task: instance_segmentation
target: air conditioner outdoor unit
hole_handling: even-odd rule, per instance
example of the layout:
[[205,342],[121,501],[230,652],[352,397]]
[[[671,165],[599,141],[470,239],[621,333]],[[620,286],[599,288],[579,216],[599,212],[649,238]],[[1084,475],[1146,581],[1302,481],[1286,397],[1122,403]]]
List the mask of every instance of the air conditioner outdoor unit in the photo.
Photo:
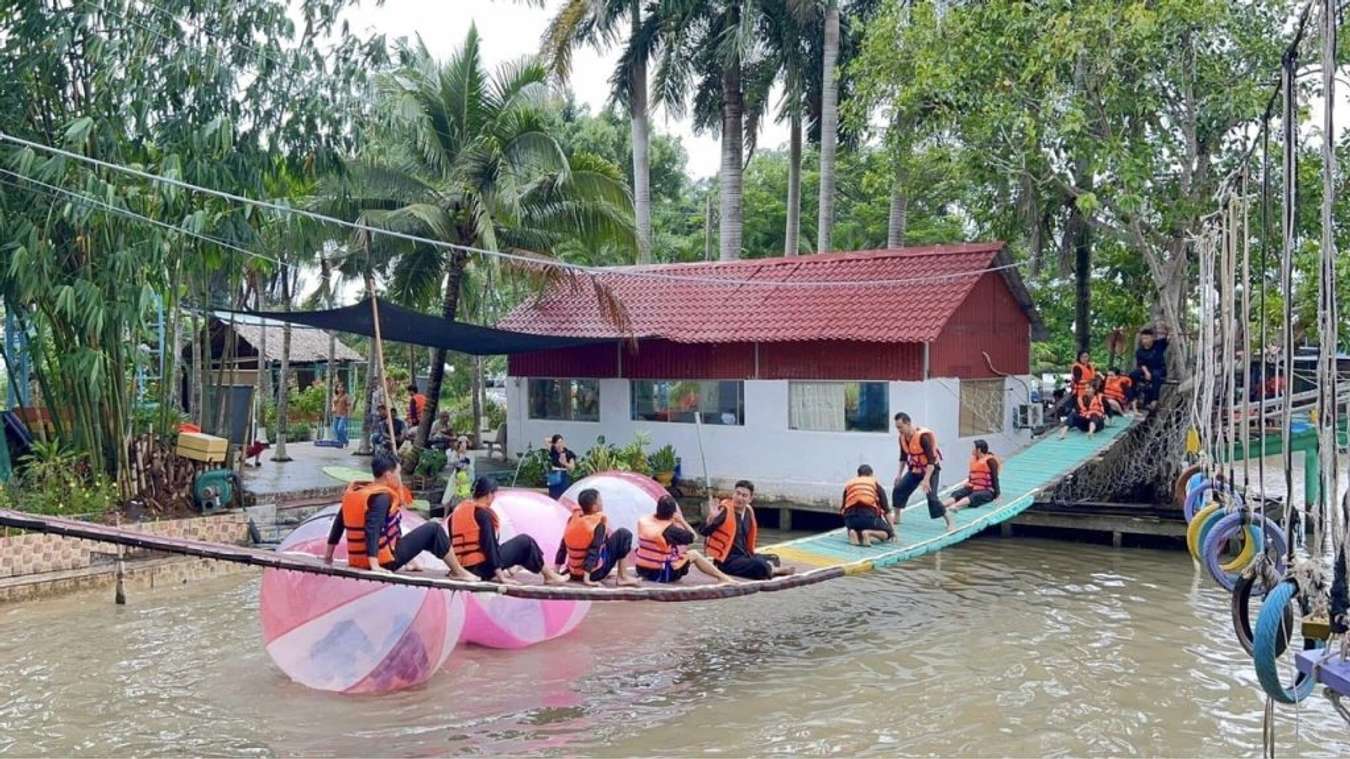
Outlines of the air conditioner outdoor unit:
[[1016,408],[1014,420],[1014,427],[1017,429],[1037,429],[1043,425],[1043,407],[1039,404],[1019,404]]

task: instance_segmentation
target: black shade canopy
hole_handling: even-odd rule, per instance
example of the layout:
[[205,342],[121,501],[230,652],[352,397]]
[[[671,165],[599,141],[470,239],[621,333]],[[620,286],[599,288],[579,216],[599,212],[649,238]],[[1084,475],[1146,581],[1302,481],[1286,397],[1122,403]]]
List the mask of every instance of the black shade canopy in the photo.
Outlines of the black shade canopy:
[[[382,300],[378,305],[380,317],[381,338],[386,341],[440,348],[475,355],[502,355],[572,347],[608,341],[599,339],[551,336],[509,331],[458,322],[416,312]],[[239,313],[272,320],[374,337],[374,323],[370,301],[368,297],[355,305],[329,310],[278,312],[235,311]]]

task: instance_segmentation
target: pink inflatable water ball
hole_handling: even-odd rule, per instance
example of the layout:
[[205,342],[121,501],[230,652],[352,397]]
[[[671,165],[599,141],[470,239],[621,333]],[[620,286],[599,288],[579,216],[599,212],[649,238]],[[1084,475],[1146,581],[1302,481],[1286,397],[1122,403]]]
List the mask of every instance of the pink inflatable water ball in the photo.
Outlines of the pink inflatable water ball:
[[[466,604],[466,616],[462,637],[465,642],[501,649],[520,649],[567,634],[579,625],[589,610],[591,602],[511,598],[490,594],[469,594]],[[552,564],[570,513],[567,509],[546,495],[527,490],[503,489],[498,491],[492,505],[499,521],[499,541],[503,543],[520,534],[530,535],[540,545],[546,563]]]
[[585,489],[595,489],[599,491],[610,530],[626,528],[636,537],[639,518],[655,513],[657,499],[667,494],[666,490],[652,478],[636,473],[617,471],[607,471],[588,476],[572,484],[560,497],[560,502],[570,510],[577,508],[577,496]]
[[[464,594],[268,568],[263,574],[260,602],[260,613],[266,650],[275,664],[294,681],[315,689],[354,694],[390,692],[425,682],[444,664],[459,639],[465,618]],[[330,525],[338,506],[322,510],[291,533],[277,549],[323,557]],[[424,569],[444,570],[443,562],[425,552],[411,563]],[[403,512],[402,529],[405,534],[426,521],[414,514]],[[335,551],[335,559],[346,559],[345,536]]]

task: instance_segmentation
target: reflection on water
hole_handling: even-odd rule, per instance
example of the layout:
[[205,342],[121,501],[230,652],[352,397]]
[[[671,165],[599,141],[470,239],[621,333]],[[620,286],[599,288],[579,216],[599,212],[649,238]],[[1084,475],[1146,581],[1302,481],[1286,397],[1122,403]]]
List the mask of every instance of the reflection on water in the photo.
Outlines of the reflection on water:
[[[1008,755],[1078,754],[1255,755],[1260,752],[1262,698],[1248,659],[1232,637],[1225,593],[1200,580],[1185,554],[1018,539],[983,539],[900,568],[790,592],[726,601],[685,604],[597,604],[578,633],[519,653],[459,648],[444,671],[423,688],[390,696],[351,698],[315,693],[291,683],[272,666],[259,641],[256,576],[240,576],[178,589],[132,595],[130,607],[114,607],[105,593],[0,609],[0,754],[433,755],[477,753],[575,755],[826,753]],[[1350,731],[1319,694],[1296,710],[1281,709],[1277,731],[1282,754],[1350,755]]]

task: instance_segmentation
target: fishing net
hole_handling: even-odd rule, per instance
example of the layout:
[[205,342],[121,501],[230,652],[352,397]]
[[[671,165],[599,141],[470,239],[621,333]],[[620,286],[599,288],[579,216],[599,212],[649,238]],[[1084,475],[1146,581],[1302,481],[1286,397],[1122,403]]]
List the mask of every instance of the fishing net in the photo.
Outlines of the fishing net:
[[[1175,388],[1163,395],[1156,409],[1145,419],[1136,424],[1122,439],[1112,446],[1098,459],[1082,467],[1070,477],[1063,480],[1052,489],[1047,499],[1057,503],[1100,501],[1139,503],[1170,503],[1172,484],[1183,466],[1186,434],[1190,421],[1189,396]],[[1118,418],[1113,423],[1122,424],[1122,420]]]

